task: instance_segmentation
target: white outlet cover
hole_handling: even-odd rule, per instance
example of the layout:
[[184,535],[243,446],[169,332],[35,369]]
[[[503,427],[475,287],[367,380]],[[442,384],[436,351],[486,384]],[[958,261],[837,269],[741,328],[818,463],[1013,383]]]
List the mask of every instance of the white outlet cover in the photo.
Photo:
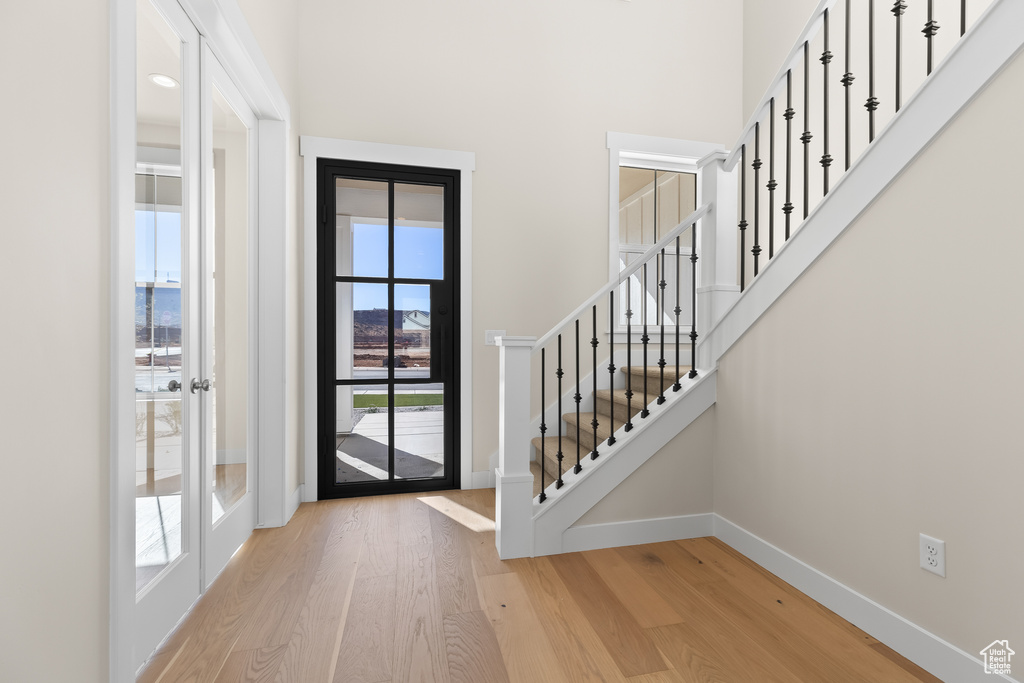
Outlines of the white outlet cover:
[[495,345],[495,338],[501,336],[506,336],[506,330],[485,330],[485,345],[489,345],[491,346]]
[[945,578],[946,572],[945,549],[945,542],[920,533],[919,550],[920,566],[927,571],[931,572]]

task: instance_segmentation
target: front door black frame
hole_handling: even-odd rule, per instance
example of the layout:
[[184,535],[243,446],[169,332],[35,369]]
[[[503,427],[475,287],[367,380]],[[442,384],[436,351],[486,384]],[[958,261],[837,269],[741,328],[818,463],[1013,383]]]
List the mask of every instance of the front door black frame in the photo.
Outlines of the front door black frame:
[[[318,215],[317,246],[317,423],[318,465],[317,490],[319,500],[367,495],[452,489],[460,487],[460,459],[458,435],[460,431],[460,315],[459,300],[460,170],[317,158],[317,201]],[[336,386],[346,383],[366,384],[366,380],[338,380],[336,364],[336,286],[339,281],[361,281],[395,284],[431,284],[431,376],[426,381],[443,381],[444,429],[444,478],[395,479],[392,471],[389,479],[338,484],[336,480]],[[389,259],[389,278],[340,277],[336,275],[336,202],[335,179],[340,177],[410,184],[444,186],[444,213],[443,280],[426,281],[394,277],[393,256]],[[418,382],[410,378],[395,379],[394,362],[389,364],[388,384],[413,384]],[[389,244],[394,245],[394,209],[392,200],[388,217]],[[389,338],[390,355],[394,355],[393,325]],[[393,464],[394,442],[392,438],[388,443]],[[394,407],[391,403],[388,415],[394,416]],[[388,423],[394,434],[393,416]]]

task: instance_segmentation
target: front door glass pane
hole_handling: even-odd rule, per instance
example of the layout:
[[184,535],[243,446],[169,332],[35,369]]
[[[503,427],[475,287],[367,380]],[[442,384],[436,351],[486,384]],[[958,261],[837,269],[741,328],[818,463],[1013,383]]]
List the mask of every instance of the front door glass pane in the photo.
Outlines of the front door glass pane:
[[396,384],[394,388],[394,406],[395,479],[435,478],[444,476],[444,416],[443,383],[423,384]]
[[213,307],[211,386],[209,393],[212,405],[212,440],[214,452],[209,460],[212,465],[212,517],[214,524],[246,494],[249,445],[248,397],[249,387],[248,317],[249,243],[249,132],[217,88],[212,87],[213,151],[212,195],[214,199],[213,237],[207,261],[213,268],[211,283],[213,295],[206,299]]
[[394,187],[395,219],[395,277],[414,279],[442,279],[444,275],[443,242],[444,199],[443,186],[402,184],[396,183]]
[[397,284],[393,287],[395,291],[395,308],[393,317],[395,344],[395,378],[416,378],[425,379],[431,377],[431,287],[427,285]]
[[149,2],[139,2],[137,17],[138,44],[137,79],[137,138],[139,147],[135,193],[135,363],[136,429],[136,589],[140,592],[182,553],[184,412],[180,387],[184,350],[184,324],[182,294],[182,189],[180,165],[182,108],[181,91],[181,41]]
[[336,284],[336,305],[337,379],[380,379],[389,377],[390,352],[389,337],[389,285],[381,283],[342,282]]
[[387,384],[337,386],[335,456],[335,482],[339,484],[360,482],[388,480],[390,440],[389,419],[389,389]]
[[389,250],[388,227],[389,201],[388,183],[357,179],[337,178],[335,182],[337,235],[336,240],[336,274],[341,276],[378,277],[389,277]]

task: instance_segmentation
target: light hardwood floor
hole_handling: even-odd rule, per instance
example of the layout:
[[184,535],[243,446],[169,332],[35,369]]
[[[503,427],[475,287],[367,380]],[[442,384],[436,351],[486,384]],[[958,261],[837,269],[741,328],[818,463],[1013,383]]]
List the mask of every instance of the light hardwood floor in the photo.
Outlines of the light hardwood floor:
[[138,680],[144,682],[390,683],[423,682],[478,683],[592,681],[654,683],[788,681],[893,682],[938,680],[717,540],[706,538],[501,562],[494,547],[494,490],[477,490],[353,499],[302,505],[287,527],[256,531],[189,616],[156,653]]

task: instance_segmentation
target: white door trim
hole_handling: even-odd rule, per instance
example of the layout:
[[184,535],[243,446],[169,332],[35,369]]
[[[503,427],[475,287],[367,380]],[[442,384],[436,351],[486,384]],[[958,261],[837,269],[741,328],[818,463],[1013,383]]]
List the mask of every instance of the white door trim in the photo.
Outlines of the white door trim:
[[473,487],[472,464],[472,423],[473,411],[472,388],[473,371],[472,360],[472,173],[475,169],[475,153],[306,136],[300,136],[300,154],[303,158],[303,261],[304,265],[303,280],[303,422],[304,502],[317,500],[317,311],[316,280],[317,206],[317,158],[327,158],[459,170],[460,174],[460,388],[460,486],[464,489]]

